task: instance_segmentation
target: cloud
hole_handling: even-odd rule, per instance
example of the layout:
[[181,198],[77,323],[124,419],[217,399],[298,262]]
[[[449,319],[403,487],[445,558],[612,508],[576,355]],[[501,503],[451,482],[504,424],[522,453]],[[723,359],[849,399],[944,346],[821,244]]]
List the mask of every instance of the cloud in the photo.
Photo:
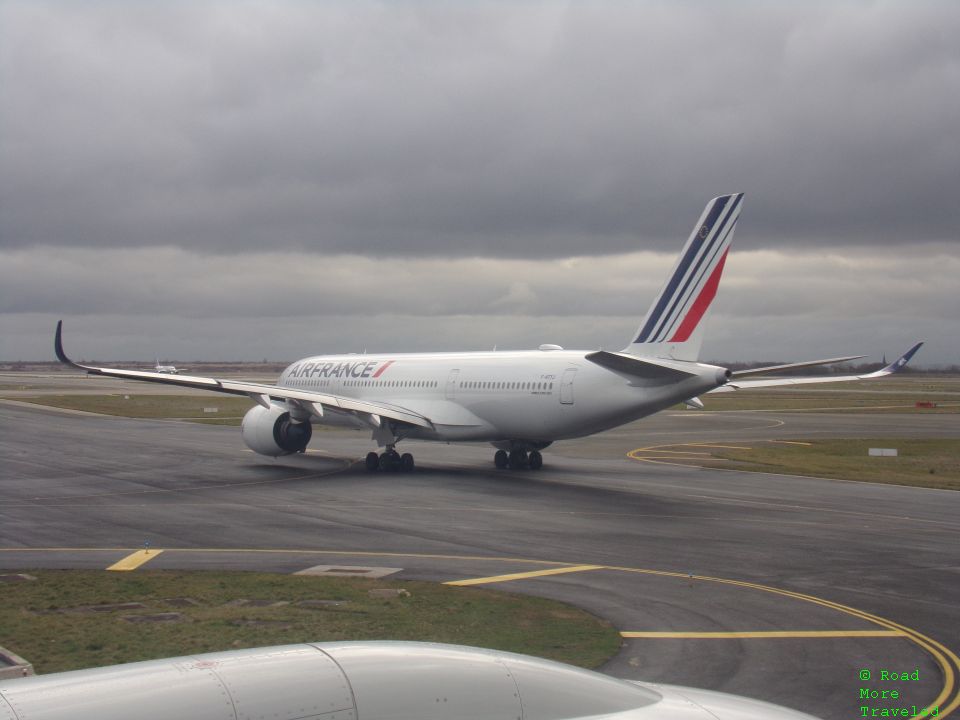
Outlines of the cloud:
[[605,312],[622,307],[624,298],[610,291],[630,285],[630,296],[652,298],[675,258],[656,253],[570,258],[563,262],[502,258],[395,258],[386,260],[360,255],[319,255],[312,253],[264,252],[227,256],[192,252],[173,247],[116,250],[41,248],[0,252],[0,306],[7,313],[111,314],[120,309],[128,315],[151,315],[159,311],[187,317],[292,317],[318,315],[360,316],[395,313],[424,317],[447,315],[497,314],[564,315],[576,311]]
[[956,212],[952,189],[960,182],[960,148],[954,131],[960,121],[960,57],[950,28],[959,26],[960,7],[953,3],[812,3],[786,6],[757,3],[546,3],[447,5],[432,3],[207,3],[5,3],[2,8],[3,137],[0,148],[5,205],[0,234],[7,247],[43,243],[73,247],[174,245],[223,253],[269,248],[406,255],[553,257],[631,251],[639,238],[649,249],[667,249],[709,196],[746,189],[752,226],[747,245],[853,242],[956,241]]
[[[159,353],[182,359],[288,358],[319,352],[532,348],[548,341],[575,348],[624,348],[675,262],[675,254],[640,252],[611,256],[579,256],[553,262],[505,258],[413,258],[385,262],[358,255],[320,256],[308,253],[257,253],[232,257],[194,253],[175,248],[152,248],[118,251],[41,248],[0,253],[1,358],[48,356],[54,320],[66,316],[71,336],[100,338],[83,349],[98,348],[105,358],[149,358]],[[949,245],[921,247],[913,256],[853,247],[829,251],[732,251],[708,325],[703,355],[718,359],[797,359],[848,353],[894,354],[916,339],[931,339],[923,363],[957,363],[955,338],[960,334],[960,300],[955,291],[960,261]]]
[[[619,344],[633,329],[707,199],[724,192],[747,191],[745,207],[705,350],[728,358],[832,355],[836,344],[866,336],[900,344],[905,331],[956,338],[957,189],[960,185],[960,52],[952,30],[960,25],[960,4],[937,0],[782,3],[685,1],[480,3],[211,0],[149,3],[0,0],[0,324],[3,356],[48,352],[47,332],[32,329],[67,311],[88,320],[107,355],[144,349],[121,339],[124,325],[148,328],[177,354],[204,345],[212,356],[295,355],[318,334],[344,349],[375,341],[389,349]],[[959,349],[954,338],[931,356],[955,363]]]

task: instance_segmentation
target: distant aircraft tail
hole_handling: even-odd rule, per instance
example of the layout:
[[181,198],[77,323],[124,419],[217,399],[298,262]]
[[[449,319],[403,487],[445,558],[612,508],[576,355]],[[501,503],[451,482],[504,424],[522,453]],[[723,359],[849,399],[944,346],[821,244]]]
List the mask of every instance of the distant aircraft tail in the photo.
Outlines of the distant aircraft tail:
[[638,356],[692,361],[698,358],[702,340],[702,319],[715,296],[735,227],[742,205],[743,193],[716,197],[708,203],[682,251],[665,285],[650,307],[634,338],[624,352]]

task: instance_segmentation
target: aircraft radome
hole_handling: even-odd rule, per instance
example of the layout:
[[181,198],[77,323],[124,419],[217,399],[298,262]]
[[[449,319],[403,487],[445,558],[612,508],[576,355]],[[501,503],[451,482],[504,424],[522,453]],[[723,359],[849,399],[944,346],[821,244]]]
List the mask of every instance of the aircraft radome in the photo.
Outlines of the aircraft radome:
[[530,656],[459,646],[410,642],[333,642],[226,651],[0,681],[0,720],[154,720],[239,720],[262,717],[277,720],[490,720],[601,720],[815,720],[812,716],[760,701],[699,689],[627,681]]
[[311,356],[287,366],[275,385],[151,372],[93,367],[72,362],[63,352],[61,320],[56,327],[55,351],[61,361],[93,374],[162,383],[245,396],[257,403],[242,419],[242,438],[253,451],[274,457],[306,451],[314,422],[368,429],[383,453],[370,452],[366,458],[367,469],[413,469],[413,455],[396,451],[397,443],[407,440],[489,442],[497,449],[493,459],[497,467],[538,469],[543,463],[541,451],[555,441],[594,434],[652,414],[681,402],[699,405],[699,394],[778,385],[878,378],[898,371],[922,345],[918,343],[889,366],[867,375],[788,378],[757,378],[770,371],[851,360],[861,356],[827,359],[738,372],[697,361],[702,339],[703,319],[716,293],[742,205],[743,193],[718,197],[707,203],[664,286],[622,352],[569,350],[550,344],[531,351]]

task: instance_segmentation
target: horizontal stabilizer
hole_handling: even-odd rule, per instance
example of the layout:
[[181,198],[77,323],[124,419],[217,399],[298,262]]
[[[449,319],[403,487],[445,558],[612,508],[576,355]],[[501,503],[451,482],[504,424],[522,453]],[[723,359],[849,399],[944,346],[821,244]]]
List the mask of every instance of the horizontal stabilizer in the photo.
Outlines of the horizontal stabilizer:
[[597,351],[585,355],[586,359],[608,369],[625,374],[646,379],[680,381],[697,375],[697,373],[689,372],[649,358],[640,358],[630,355],[605,351]]

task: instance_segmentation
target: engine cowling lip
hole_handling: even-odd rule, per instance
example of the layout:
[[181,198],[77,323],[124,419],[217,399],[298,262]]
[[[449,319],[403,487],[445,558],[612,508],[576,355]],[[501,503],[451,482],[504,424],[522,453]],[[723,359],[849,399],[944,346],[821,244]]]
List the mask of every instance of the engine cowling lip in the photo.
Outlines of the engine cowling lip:
[[254,406],[244,415],[241,426],[241,433],[245,444],[256,453],[272,457],[282,456],[304,451],[312,436],[312,427],[309,422],[297,422],[292,419],[288,407],[279,403],[273,403],[270,407]]

